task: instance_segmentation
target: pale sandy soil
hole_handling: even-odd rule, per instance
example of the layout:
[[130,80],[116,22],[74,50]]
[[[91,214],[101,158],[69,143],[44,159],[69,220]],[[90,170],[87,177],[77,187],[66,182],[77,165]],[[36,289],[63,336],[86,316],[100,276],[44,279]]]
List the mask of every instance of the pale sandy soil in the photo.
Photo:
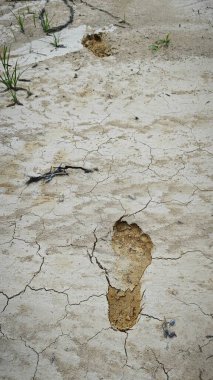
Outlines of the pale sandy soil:
[[[1,130],[1,191],[0,196],[1,220],[0,319],[0,380],[213,380],[213,296],[211,236],[212,228],[211,192],[212,188],[212,87],[213,69],[212,46],[212,1],[169,0],[65,1],[60,0],[11,2],[0,0],[0,43],[2,55],[4,45],[11,47],[10,71],[18,59],[18,70],[26,70],[21,77],[28,81],[18,84],[33,93],[28,98],[26,90],[16,92],[20,105],[12,105],[11,94],[0,84]],[[38,15],[44,6],[47,11],[53,28],[68,22],[74,8],[74,21],[57,33],[63,46],[57,49],[52,46],[53,36],[44,35]],[[49,182],[41,181],[25,185],[29,178],[46,172],[60,164],[77,166],[92,170],[87,173],[80,169],[67,169],[68,176],[56,176]],[[149,48],[156,40],[164,38],[169,33],[170,45],[153,53]],[[25,12],[25,33],[20,32],[15,16]],[[81,38],[90,33],[83,46]]]

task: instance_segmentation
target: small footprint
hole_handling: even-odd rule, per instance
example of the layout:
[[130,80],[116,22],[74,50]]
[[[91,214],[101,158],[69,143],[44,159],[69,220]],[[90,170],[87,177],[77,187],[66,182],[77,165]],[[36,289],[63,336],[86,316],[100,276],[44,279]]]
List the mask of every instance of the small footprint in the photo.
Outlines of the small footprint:
[[126,290],[117,289],[109,284],[107,297],[109,309],[109,319],[112,327],[122,331],[126,331],[135,325],[138,319],[139,314],[141,310],[141,302],[142,298],[141,291],[141,279],[145,270],[151,263],[152,259],[151,252],[153,245],[150,237],[142,231],[138,225],[134,223],[129,225],[127,222],[118,220],[114,226],[111,244],[116,256],[116,263],[117,271],[122,274],[122,285],[125,286]]

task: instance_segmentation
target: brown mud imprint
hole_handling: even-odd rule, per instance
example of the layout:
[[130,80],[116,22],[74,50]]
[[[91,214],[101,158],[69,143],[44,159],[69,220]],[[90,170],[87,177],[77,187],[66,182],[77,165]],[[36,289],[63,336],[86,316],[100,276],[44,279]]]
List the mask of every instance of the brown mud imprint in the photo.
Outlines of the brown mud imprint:
[[123,275],[123,280],[127,288],[125,291],[115,288],[109,285],[107,297],[109,308],[109,319],[112,327],[122,331],[126,331],[135,325],[138,319],[139,314],[141,310],[141,302],[142,298],[141,291],[141,279],[145,270],[151,263],[152,259],[151,252],[153,245],[150,237],[142,231],[138,225],[134,223],[129,225],[126,221],[117,221],[114,226],[114,231],[112,239],[112,247],[118,258],[123,260],[128,259],[129,264],[128,269]]
[[96,33],[92,34],[87,34],[87,35],[83,37],[82,42],[83,46],[84,46],[89,50],[93,52],[93,54],[99,57],[103,57],[110,56],[111,54],[111,50],[109,45],[104,34],[102,33]]

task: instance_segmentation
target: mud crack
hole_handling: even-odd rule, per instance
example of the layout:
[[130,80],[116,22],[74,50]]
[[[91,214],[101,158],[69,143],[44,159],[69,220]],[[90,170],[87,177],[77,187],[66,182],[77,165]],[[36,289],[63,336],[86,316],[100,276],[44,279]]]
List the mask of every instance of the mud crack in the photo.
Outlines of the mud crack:
[[152,259],[151,252],[153,244],[149,235],[145,234],[137,224],[128,224],[127,222],[119,220],[114,226],[114,231],[112,239],[112,247],[119,261],[122,260],[128,262],[128,266],[127,270],[123,271],[122,276],[123,281],[126,285],[126,290],[117,289],[110,284],[108,288],[107,298],[109,307],[109,319],[112,327],[122,331],[126,331],[135,325],[141,312],[141,303],[142,299],[141,288],[141,279],[146,269],[151,263]]
[[118,16],[117,16],[106,10],[98,7],[91,4],[86,1],[82,0],[80,0],[81,3],[85,5],[94,10],[96,10],[100,12],[104,13],[113,18],[119,22],[130,26],[130,25],[127,21],[123,19],[123,20]]
[[[72,5],[70,4],[71,0],[62,0],[64,4],[65,4],[69,11],[69,16],[67,21],[60,25],[54,27],[48,28],[47,32],[48,34],[58,32],[62,30],[72,23],[74,18],[74,10]],[[45,18],[46,12],[45,7],[43,7],[39,14],[39,20],[40,18],[42,28],[45,30]],[[50,1],[48,0],[45,2],[47,3]]]

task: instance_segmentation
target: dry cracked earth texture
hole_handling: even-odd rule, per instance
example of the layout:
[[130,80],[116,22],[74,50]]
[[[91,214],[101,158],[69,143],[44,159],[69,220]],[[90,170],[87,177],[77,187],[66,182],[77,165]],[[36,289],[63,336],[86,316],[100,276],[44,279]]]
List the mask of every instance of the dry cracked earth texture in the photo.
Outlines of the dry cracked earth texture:
[[[0,1],[1,56],[5,46],[10,47],[9,72],[13,70],[16,60],[24,82],[19,81],[19,86],[30,91],[12,90],[22,105],[14,104],[9,92],[1,82],[1,194],[0,347],[0,379],[9,380],[209,380],[213,380],[213,321],[211,231],[211,185],[212,163],[211,124],[213,63],[212,56],[212,1],[179,0],[87,0]],[[149,47],[156,41],[165,37],[169,33],[169,47],[159,45],[155,51]],[[30,177],[41,175],[47,172],[47,176],[39,181],[26,184]],[[47,15],[49,34],[45,33],[42,26]],[[20,31],[20,16],[24,21],[24,33]],[[64,170],[65,165],[78,168]],[[97,169],[89,173],[81,169]],[[60,47],[53,46],[55,40]]]

